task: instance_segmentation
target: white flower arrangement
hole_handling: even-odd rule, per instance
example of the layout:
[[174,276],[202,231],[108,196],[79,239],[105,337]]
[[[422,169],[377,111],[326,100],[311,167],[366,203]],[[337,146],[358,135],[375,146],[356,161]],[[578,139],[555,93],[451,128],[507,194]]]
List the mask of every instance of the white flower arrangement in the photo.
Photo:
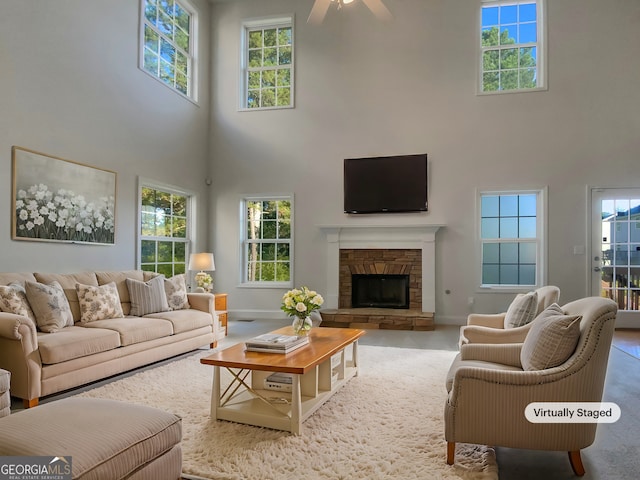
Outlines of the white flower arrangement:
[[282,299],[281,309],[290,316],[294,316],[303,319],[309,316],[312,311],[319,309],[324,302],[323,297],[315,291],[311,290],[306,287],[291,290],[285,293]]
[[195,280],[197,285],[201,288],[208,292],[211,290],[212,284],[212,278],[210,274],[204,272],[200,272],[195,275]]
[[115,228],[114,222],[115,200],[113,196],[99,198],[98,202],[87,202],[83,195],[77,195],[71,190],[61,189],[54,193],[44,183],[30,186],[27,190],[19,189],[15,203],[16,213],[16,234],[21,237],[55,240],[104,243],[113,243]]

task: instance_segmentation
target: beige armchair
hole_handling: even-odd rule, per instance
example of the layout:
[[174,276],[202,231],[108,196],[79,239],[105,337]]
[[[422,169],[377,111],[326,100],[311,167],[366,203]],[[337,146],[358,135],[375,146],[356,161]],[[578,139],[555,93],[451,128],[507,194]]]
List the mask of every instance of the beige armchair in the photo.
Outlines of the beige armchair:
[[589,297],[572,302],[562,307],[562,312],[568,316],[581,316],[578,329],[574,320],[574,345],[577,338],[577,346],[568,351],[569,358],[555,367],[536,370],[523,368],[524,353],[538,332],[537,326],[525,344],[519,343],[499,345],[475,344],[464,345],[452,365],[447,378],[448,396],[445,407],[445,438],[447,442],[447,464],[454,464],[455,446],[457,442],[526,449],[568,451],[571,465],[577,476],[585,474],[579,451],[593,443],[598,423],[530,423],[525,417],[525,407],[532,402],[601,402],[609,354],[617,310],[616,302],[598,297]]
[[[460,345],[471,343],[522,343],[530,327],[530,323],[521,327],[511,328],[505,328],[505,322],[506,312],[495,314],[469,314],[467,321],[467,325],[461,327],[460,336]],[[536,316],[549,306],[559,302],[560,290],[557,286],[545,286],[535,290],[537,297],[537,307]]]

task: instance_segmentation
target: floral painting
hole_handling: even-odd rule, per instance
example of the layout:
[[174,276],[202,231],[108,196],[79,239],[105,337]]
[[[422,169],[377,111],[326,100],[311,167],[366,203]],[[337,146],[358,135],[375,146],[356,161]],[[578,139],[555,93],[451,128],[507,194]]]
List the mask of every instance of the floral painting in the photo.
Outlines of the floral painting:
[[13,220],[12,233],[15,240],[24,240],[101,244],[115,244],[115,209],[116,173],[14,146],[12,150],[13,172]]

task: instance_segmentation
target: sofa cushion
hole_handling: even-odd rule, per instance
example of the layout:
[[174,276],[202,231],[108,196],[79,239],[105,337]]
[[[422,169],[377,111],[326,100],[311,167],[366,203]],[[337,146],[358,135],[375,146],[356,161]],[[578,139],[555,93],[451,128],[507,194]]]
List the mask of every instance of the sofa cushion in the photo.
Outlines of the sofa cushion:
[[94,286],[79,284],[76,285],[81,313],[81,323],[85,323],[98,320],[114,318],[120,318],[124,317],[115,281],[105,285],[99,286]]
[[[73,479],[104,479],[151,478],[151,476],[137,475],[145,465],[156,460],[179,446],[182,436],[181,419],[177,415],[150,407],[113,400],[73,397],[52,402],[14,414],[2,419],[2,434],[0,438],[0,456],[50,456],[56,454],[72,457]],[[179,455],[172,464],[167,465],[163,478],[180,478],[181,457]]]
[[25,287],[27,298],[36,318],[36,323],[39,329],[44,332],[54,333],[66,326],[73,326],[74,322],[70,307],[68,301],[60,284],[56,280],[47,285],[41,283],[26,281]]
[[34,275],[31,273],[24,272],[24,273],[7,272],[5,273],[0,273],[0,285],[8,285],[12,283],[17,283],[23,286],[26,281],[37,281]]
[[187,287],[184,273],[164,280],[164,287],[168,305],[170,310],[181,310],[190,308],[187,296]]
[[29,304],[26,294],[25,288],[21,285],[17,283],[13,283],[7,286],[0,286],[0,311],[8,313],[11,313],[29,318],[35,323],[36,321],[34,313]]
[[96,286],[98,285],[95,273],[91,272],[80,272],[78,273],[64,274],[42,273],[35,273],[34,275],[39,283],[49,284],[56,280],[62,287],[66,296],[73,315],[74,322],[80,321],[81,316],[79,304],[75,285],[78,283]]
[[552,304],[539,315],[532,323],[531,328],[524,341],[521,352],[521,362],[524,370],[541,370],[558,366],[565,362],[574,352],[580,337],[580,315],[565,315],[561,308],[556,304]]
[[84,324],[82,328],[92,329],[93,328],[113,330],[119,334],[121,346],[125,346],[151,340],[168,336],[173,335],[173,327],[171,322],[159,318],[137,317],[126,317],[113,319],[99,320]]
[[43,364],[54,364],[110,350],[121,346],[120,335],[116,331],[105,329],[89,329],[78,326],[65,327],[54,335],[48,334],[40,334],[38,337],[38,345],[41,359]]
[[518,294],[509,307],[505,315],[504,322],[504,329],[523,326],[529,323],[535,318],[537,311],[537,292],[530,292],[526,294]]
[[166,295],[164,288],[164,276],[158,276],[146,282],[143,282],[131,279],[126,279],[127,287],[129,291],[129,296],[131,303],[130,315],[137,316],[142,316],[153,313],[165,311],[169,311]]
[[194,330],[206,326],[213,326],[213,322],[211,313],[190,309],[165,312],[160,312],[147,315],[145,318],[158,318],[166,320],[172,323],[174,335],[184,332]]

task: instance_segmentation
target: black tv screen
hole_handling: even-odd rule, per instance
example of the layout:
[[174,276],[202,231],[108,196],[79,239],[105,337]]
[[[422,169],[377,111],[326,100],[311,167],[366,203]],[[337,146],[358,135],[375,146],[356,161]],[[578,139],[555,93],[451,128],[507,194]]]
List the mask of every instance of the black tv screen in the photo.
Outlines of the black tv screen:
[[427,210],[427,154],[408,155],[349,159],[344,159],[344,212],[352,214],[369,213],[415,212]]

